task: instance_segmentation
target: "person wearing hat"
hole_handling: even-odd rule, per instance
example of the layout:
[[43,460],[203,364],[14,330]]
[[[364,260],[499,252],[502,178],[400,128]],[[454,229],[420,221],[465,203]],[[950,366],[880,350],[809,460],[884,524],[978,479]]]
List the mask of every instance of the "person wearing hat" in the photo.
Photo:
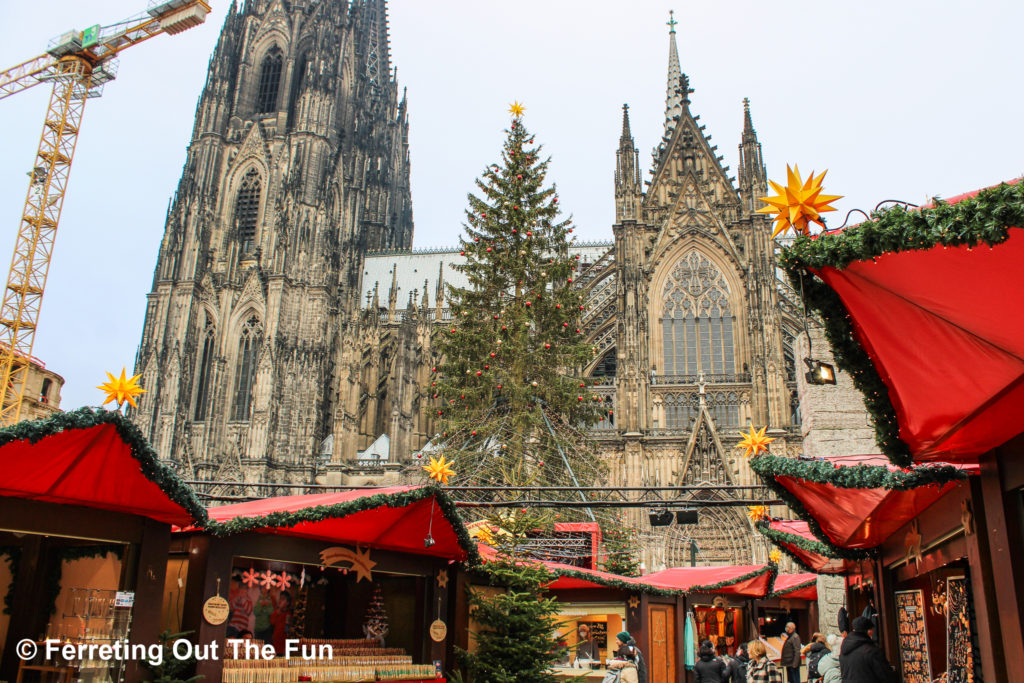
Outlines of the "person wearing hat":
[[640,651],[636,646],[635,641],[627,631],[621,631],[616,636],[618,648],[615,654],[615,658],[608,661],[607,667],[610,672],[620,672],[617,680],[621,683],[647,683],[646,676],[646,671]]
[[854,619],[851,626],[852,630],[842,643],[839,661],[843,683],[894,683],[898,680],[894,671],[886,659],[881,649],[875,643],[870,632],[874,630],[874,622],[868,617],[861,616]]

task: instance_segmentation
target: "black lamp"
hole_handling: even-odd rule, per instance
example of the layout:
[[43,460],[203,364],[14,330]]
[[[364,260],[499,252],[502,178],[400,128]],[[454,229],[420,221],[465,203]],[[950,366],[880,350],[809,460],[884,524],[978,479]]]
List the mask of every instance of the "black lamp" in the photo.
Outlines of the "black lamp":
[[804,361],[808,368],[808,372],[805,375],[806,379],[809,384],[820,385],[836,385],[836,379],[835,369],[833,365],[809,358],[805,358]]
[[671,510],[663,510],[659,512],[653,511],[649,513],[650,524],[652,527],[667,526],[672,523],[674,516]]
[[680,510],[675,513],[677,523],[683,525],[693,525],[699,523],[699,516],[697,510]]

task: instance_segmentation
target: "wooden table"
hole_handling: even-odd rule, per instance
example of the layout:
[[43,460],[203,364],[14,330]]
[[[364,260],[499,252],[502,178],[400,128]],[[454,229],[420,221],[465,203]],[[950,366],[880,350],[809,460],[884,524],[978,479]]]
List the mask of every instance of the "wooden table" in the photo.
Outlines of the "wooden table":
[[554,667],[553,670],[557,678],[561,680],[567,680],[580,679],[586,681],[600,681],[605,677],[607,670],[603,668],[595,670],[563,667]]

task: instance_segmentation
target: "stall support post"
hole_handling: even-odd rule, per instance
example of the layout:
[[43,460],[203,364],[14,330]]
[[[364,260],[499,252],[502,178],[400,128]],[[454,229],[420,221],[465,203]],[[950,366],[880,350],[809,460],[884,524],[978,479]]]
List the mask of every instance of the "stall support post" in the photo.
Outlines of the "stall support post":
[[[134,566],[130,568],[131,588],[135,592],[129,643],[149,646],[158,642],[161,629],[163,593],[170,540],[170,528],[167,524],[146,518],[143,523],[141,543],[137,546],[129,546],[129,555]],[[128,683],[135,683],[153,676],[139,661],[129,660],[125,669],[125,678]]]
[[650,663],[651,647],[647,637],[647,623],[649,611],[649,602],[647,593],[641,593],[639,605],[636,610],[629,610],[627,613],[627,630],[641,649],[643,655]]
[[677,676],[676,674],[677,683],[684,683],[687,679],[687,674],[685,664],[685,653],[684,649],[685,639],[686,615],[686,608],[685,597],[679,594],[676,598],[676,641],[675,645],[677,666],[676,667]]
[[897,629],[897,618],[893,593],[892,573],[884,567],[883,562],[879,559],[873,561],[874,575],[872,590],[874,598],[874,603],[878,612],[878,620],[880,633],[876,634],[876,638],[890,664],[895,666],[898,674],[900,673],[900,653]]
[[975,532],[965,536],[970,575],[970,585],[976,622],[974,626],[978,636],[979,653],[984,680],[1001,682],[1008,680],[1002,664],[1004,660],[1001,635],[999,626],[997,600],[991,564],[987,560],[989,553],[989,546],[981,485],[978,477],[970,477],[970,496]]
[[989,546],[989,561],[991,565],[994,585],[999,587],[999,595],[996,604],[1003,646],[1003,660],[1007,672],[1018,674],[1024,669],[1024,628],[1022,614],[1024,607],[1024,567],[1020,567],[1024,559],[1024,552],[1021,548],[1022,541],[1016,501],[1004,489],[1004,471],[1003,458],[1020,457],[1020,449],[1005,446],[981,457],[979,463],[981,470],[979,478],[986,525],[984,529],[988,536]]
[[[221,644],[225,643],[227,623],[213,627],[202,618],[202,606],[206,600],[216,594],[219,578],[221,595],[226,598],[229,590],[234,546],[238,536],[212,538],[198,534],[190,545],[186,606],[183,618],[183,629],[193,633],[194,642],[204,645],[214,642]],[[216,659],[204,660],[197,663],[196,674],[204,676],[203,681],[221,681],[222,658]]]
[[808,631],[809,629],[808,638],[812,633],[821,632],[818,604],[816,600],[811,600],[808,604]]
[[453,671],[456,665],[455,651],[456,647],[464,651],[468,650],[469,644],[469,610],[467,590],[467,573],[461,565],[452,565],[449,573],[454,575],[449,585],[454,584],[454,588],[450,590],[448,599],[451,618],[451,628],[446,639],[445,658],[445,671]]

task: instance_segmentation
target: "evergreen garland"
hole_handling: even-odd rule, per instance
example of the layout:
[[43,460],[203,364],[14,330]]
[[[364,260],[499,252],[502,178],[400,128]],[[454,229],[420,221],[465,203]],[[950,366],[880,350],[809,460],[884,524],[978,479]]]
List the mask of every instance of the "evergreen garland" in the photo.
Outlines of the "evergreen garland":
[[8,564],[11,576],[11,580],[10,585],[7,589],[4,598],[3,614],[11,614],[13,602],[14,587],[16,583],[18,574],[21,555],[21,547],[16,545],[0,546],[0,557],[6,560]]
[[1008,240],[1010,229],[1024,227],[1024,182],[1011,185],[1006,183],[980,191],[976,196],[951,204],[936,200],[933,207],[917,210],[908,210],[901,206],[874,213],[869,221],[841,232],[823,233],[813,238],[801,236],[790,246],[783,249],[780,260],[795,288],[803,291],[805,303],[821,315],[825,324],[825,335],[832,347],[838,367],[850,373],[855,385],[865,396],[865,404],[875,423],[876,439],[882,451],[895,464],[906,467],[913,463],[910,448],[899,436],[899,423],[888,389],[870,358],[856,338],[849,313],[834,290],[812,273],[828,266],[841,270],[854,262],[877,258],[889,253],[931,249],[937,246],[953,247],[986,245],[992,247]]
[[802,582],[782,591],[773,591],[766,597],[771,598],[776,598],[781,597],[802,589],[807,588],[817,583],[817,576],[815,578]]
[[861,560],[875,555],[874,550],[841,548],[832,541],[822,529],[816,518],[810,513],[799,499],[777,481],[777,477],[786,477],[834,486],[838,488],[861,489],[881,488],[891,490],[907,490],[927,485],[942,485],[968,478],[966,471],[949,465],[924,465],[904,470],[891,470],[885,465],[862,465],[838,466],[826,460],[795,459],[766,454],[750,459],[750,466],[761,478],[800,518],[808,523],[810,531],[832,552],[830,556],[852,560]]
[[315,522],[342,517],[377,508],[403,508],[432,496],[458,538],[459,544],[467,553],[467,564],[478,564],[482,562],[476,547],[460,517],[454,502],[439,487],[431,485],[396,493],[380,493],[336,504],[315,506],[293,511],[279,511],[256,517],[239,517],[223,522],[209,519],[204,526],[214,536],[224,536],[267,528],[290,528],[304,522]]
[[559,576],[574,578],[629,592],[641,592],[649,595],[673,597],[685,593],[681,590],[661,588],[645,583],[634,583],[615,578],[600,576],[581,571],[561,568],[549,570]]
[[819,573],[816,569],[808,565],[803,558],[791,550],[790,546],[794,546],[811,553],[815,553],[831,559],[859,560],[874,556],[874,551],[843,549],[827,542],[809,539],[770,528],[768,520],[759,520],[755,525],[756,529],[770,540],[783,552],[802,568],[810,572]]
[[135,425],[119,412],[84,407],[74,411],[55,414],[44,419],[20,422],[0,430],[0,448],[12,442],[24,440],[34,444],[47,437],[69,430],[83,430],[106,424],[112,424],[123,442],[127,445],[132,456],[139,464],[141,473],[160,488],[172,501],[184,509],[199,524],[207,519],[205,507],[200,503],[193,490],[171,470],[159,460],[156,453]]
[[758,577],[767,573],[771,574],[766,591],[766,595],[771,592],[776,578],[778,574],[778,565],[774,563],[770,562],[766,565],[756,569],[743,575],[711,584],[691,586],[686,592],[689,593],[713,593],[732,585]]

